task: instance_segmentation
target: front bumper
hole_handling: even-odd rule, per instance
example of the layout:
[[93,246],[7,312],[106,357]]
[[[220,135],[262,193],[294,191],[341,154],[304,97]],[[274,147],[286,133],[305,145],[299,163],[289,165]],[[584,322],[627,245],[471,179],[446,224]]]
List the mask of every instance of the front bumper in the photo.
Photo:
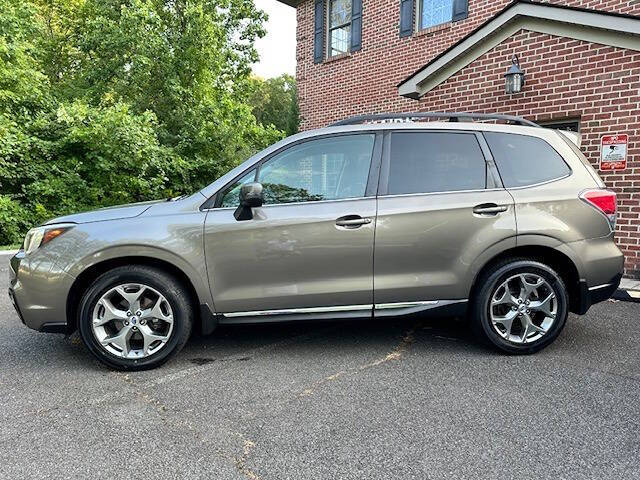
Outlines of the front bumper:
[[20,320],[24,325],[26,323],[25,322],[18,305],[16,300],[14,292],[12,288],[8,288],[8,294],[14,308]]
[[15,298],[14,288],[17,282],[17,277],[16,266],[19,266],[19,262],[14,260],[15,257],[10,260],[9,269],[9,283],[8,294],[12,304],[21,322],[25,325],[25,322],[19,307]]
[[55,262],[43,255],[27,258],[21,249],[10,261],[9,274],[9,296],[21,322],[28,327],[42,332],[55,333],[68,333],[66,310],[66,301],[74,278],[55,267]]

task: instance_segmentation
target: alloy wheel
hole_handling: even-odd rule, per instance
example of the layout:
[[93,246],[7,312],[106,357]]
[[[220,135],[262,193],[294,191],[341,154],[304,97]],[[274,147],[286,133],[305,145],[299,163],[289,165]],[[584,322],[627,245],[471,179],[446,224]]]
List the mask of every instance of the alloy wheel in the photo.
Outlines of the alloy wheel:
[[160,292],[149,286],[138,283],[127,283],[111,288],[100,297],[94,308],[91,323],[93,334],[101,346],[110,353],[119,357],[131,359],[145,358],[155,354],[166,345],[171,336],[174,324],[172,308],[167,300]]
[[558,302],[556,293],[548,281],[538,274],[528,273],[521,273],[510,277],[495,289],[491,297],[489,307],[490,320],[494,331],[502,338],[514,344],[526,344],[538,340],[548,333],[556,320],[558,309]]

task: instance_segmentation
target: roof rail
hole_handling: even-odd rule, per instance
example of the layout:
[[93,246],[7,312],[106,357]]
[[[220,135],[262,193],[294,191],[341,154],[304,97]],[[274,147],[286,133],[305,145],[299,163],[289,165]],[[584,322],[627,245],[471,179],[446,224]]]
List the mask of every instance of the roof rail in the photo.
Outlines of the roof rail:
[[328,126],[336,126],[353,125],[376,121],[381,122],[391,122],[395,120],[400,121],[412,121],[424,119],[449,119],[450,122],[481,120],[500,120],[524,126],[540,127],[536,123],[517,116],[497,114],[474,113],[458,112],[416,112],[412,113],[389,113],[360,115],[341,120]]

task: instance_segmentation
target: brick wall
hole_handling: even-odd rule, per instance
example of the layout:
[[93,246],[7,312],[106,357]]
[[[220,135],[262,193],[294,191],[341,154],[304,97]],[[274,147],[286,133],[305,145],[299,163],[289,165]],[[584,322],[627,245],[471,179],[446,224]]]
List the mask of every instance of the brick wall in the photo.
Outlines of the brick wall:
[[[410,37],[399,38],[399,0],[363,0],[362,49],[351,54],[319,64],[313,64],[313,29],[314,15],[313,0],[302,0],[297,9],[297,67],[296,74],[298,82],[302,129],[316,128],[353,114],[387,111],[404,111],[416,109],[415,101],[399,97],[396,85],[453,43],[457,41],[508,5],[511,0],[469,0],[469,16],[466,20],[437,27],[429,33],[419,32]],[[544,3],[563,4],[595,9],[640,15],[640,0],[555,0]],[[509,58],[503,58],[505,72],[509,62]]]
[[[610,133],[629,133],[628,169],[600,175],[608,185],[617,191],[619,200],[618,243],[625,254],[625,274],[640,278],[640,82],[640,53],[601,45],[526,31],[519,32],[463,69],[417,101],[399,97],[396,85],[450,45],[506,6],[509,0],[470,0],[470,12],[467,20],[402,39],[398,37],[399,5],[398,0],[363,0],[363,50],[346,57],[319,64],[313,64],[313,0],[306,0],[298,7],[297,72],[303,129],[315,128],[354,114],[393,111],[437,111],[448,110],[506,113],[525,116],[535,121],[579,119],[582,136],[582,150],[597,169],[601,136]],[[504,94],[504,75],[514,52],[519,54],[521,66],[526,74],[526,86],[521,94],[510,96]],[[562,1],[547,2],[640,15],[640,1]]]
[[[613,133],[629,133],[628,168],[611,173],[599,172],[604,181],[617,192],[619,201],[619,215],[617,231],[618,244],[624,250],[626,261],[625,268],[628,275],[639,276],[640,272],[640,206],[638,202],[640,192],[640,53],[601,45],[526,31],[521,31],[458,72],[413,105],[413,109],[421,111],[437,111],[446,109],[481,112],[508,112],[538,121],[579,118],[582,137],[582,150],[597,169],[599,160],[601,135]],[[520,53],[521,66],[526,73],[526,85],[522,94],[510,96],[504,95],[504,81],[501,77],[505,69],[505,62],[514,52]]]

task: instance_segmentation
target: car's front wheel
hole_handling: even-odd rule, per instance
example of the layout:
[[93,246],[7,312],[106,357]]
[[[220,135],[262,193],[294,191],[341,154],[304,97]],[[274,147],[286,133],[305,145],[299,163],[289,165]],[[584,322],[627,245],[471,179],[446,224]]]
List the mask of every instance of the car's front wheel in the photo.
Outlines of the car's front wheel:
[[84,344],[93,355],[109,367],[121,370],[138,370],[154,368],[165,362],[183,347],[190,335],[193,321],[193,311],[188,294],[180,283],[173,277],[158,269],[146,266],[134,265],[115,268],[97,278],[83,296],[80,304],[78,323],[79,331]]
[[475,328],[490,343],[501,350],[509,353],[524,354],[534,353],[546,347],[556,339],[564,327],[568,313],[568,296],[565,284],[559,274],[546,264],[533,260],[521,258],[507,260],[494,266],[484,273],[479,280],[479,287],[474,298],[471,311]]

